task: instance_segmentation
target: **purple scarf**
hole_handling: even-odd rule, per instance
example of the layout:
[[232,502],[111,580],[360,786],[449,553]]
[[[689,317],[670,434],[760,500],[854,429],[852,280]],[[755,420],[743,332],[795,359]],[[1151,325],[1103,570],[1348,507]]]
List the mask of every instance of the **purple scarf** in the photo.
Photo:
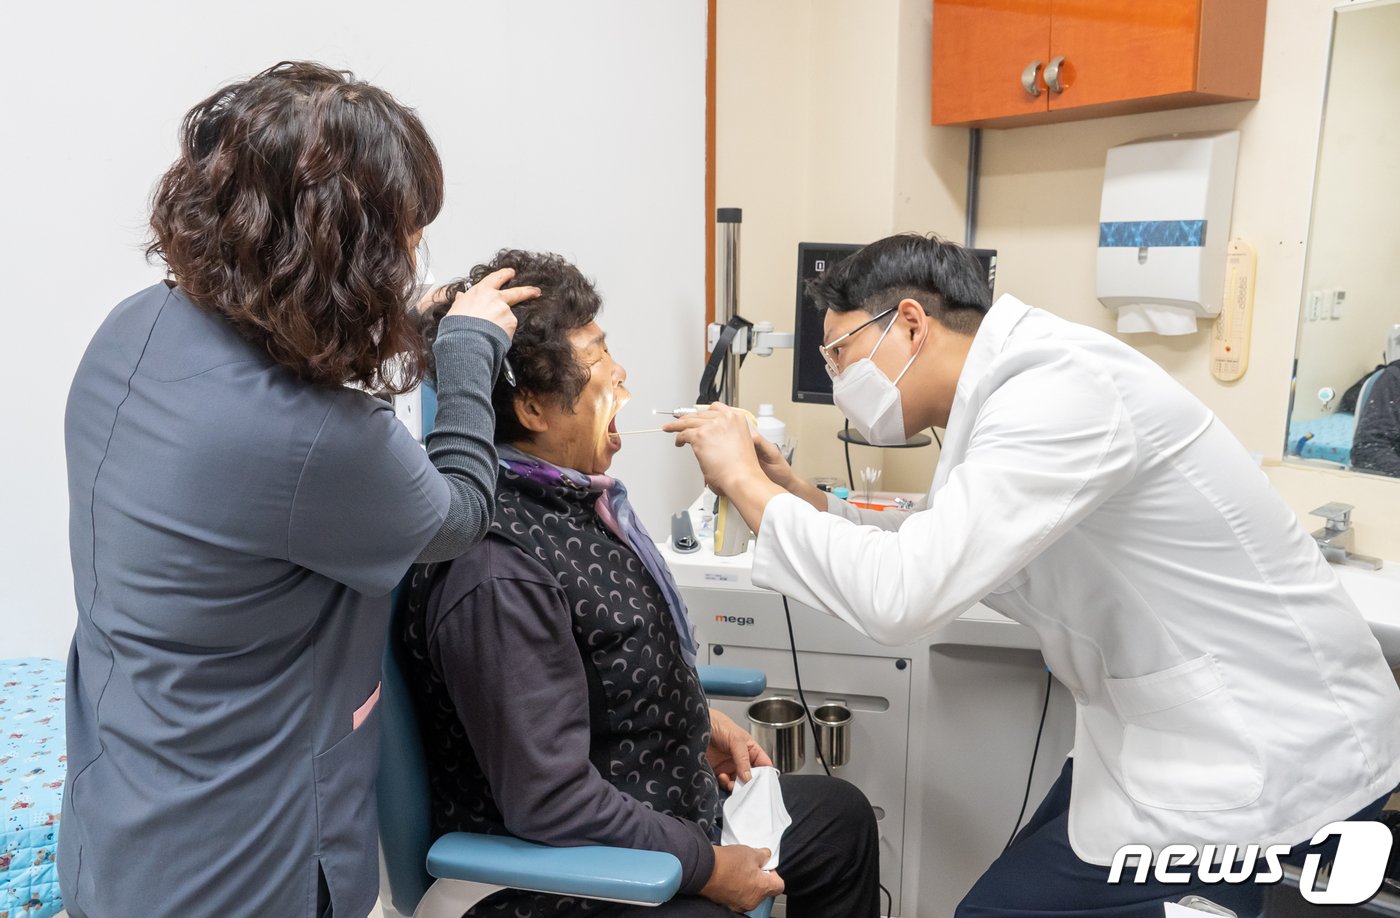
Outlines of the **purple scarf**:
[[635,553],[662,592],[675,623],[683,656],[691,668],[697,664],[698,642],[679,588],[652,539],[631,505],[624,484],[611,476],[585,473],[573,469],[561,468],[506,444],[498,444],[499,465],[520,477],[550,490],[563,486],[598,495],[594,507],[604,526]]

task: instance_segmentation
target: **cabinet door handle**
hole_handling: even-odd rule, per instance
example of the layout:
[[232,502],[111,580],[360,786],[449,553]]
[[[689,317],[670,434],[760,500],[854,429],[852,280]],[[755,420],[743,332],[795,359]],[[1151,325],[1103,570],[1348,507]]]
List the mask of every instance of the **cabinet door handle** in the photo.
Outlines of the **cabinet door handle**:
[[1065,61],[1065,57],[1061,55],[1053,58],[1045,68],[1044,81],[1049,90],[1058,94],[1063,92],[1065,88],[1061,80],[1062,65]]
[[1042,64],[1041,60],[1032,60],[1023,71],[1020,78],[1021,85],[1027,94],[1032,98],[1038,97],[1042,92],[1037,80]]

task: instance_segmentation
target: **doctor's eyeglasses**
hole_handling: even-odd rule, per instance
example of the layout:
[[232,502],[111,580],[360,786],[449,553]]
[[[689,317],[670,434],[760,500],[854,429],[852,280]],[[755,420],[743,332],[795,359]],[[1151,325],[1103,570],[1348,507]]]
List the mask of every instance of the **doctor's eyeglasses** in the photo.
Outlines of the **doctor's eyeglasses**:
[[828,344],[819,345],[819,350],[824,360],[826,371],[830,378],[834,379],[840,374],[840,368],[836,361],[842,342],[895,311],[897,307],[891,307],[837,338]]

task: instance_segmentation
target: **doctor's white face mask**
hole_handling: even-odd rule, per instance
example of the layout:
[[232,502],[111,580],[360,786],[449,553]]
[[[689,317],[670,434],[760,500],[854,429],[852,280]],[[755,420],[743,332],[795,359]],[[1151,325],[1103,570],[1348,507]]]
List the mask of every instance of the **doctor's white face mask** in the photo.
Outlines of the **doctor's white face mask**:
[[882,333],[870,355],[846,368],[833,378],[833,399],[836,406],[848,419],[866,441],[875,446],[891,446],[904,444],[908,439],[904,421],[901,395],[898,384],[921,352],[923,341],[897,377],[892,382],[873,361],[873,356],[897,320],[897,316]]

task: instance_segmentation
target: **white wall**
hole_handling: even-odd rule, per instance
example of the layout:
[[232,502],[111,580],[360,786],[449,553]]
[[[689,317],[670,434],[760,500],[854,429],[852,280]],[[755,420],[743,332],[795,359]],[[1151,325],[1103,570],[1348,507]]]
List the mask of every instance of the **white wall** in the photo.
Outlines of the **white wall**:
[[[796,247],[799,241],[866,243],[887,234],[895,190],[896,58],[891,47],[900,27],[897,6],[889,1],[850,3],[845,0],[719,0],[717,18],[717,203],[745,209],[741,240],[740,311],[747,319],[771,321],[778,330],[792,330],[794,318]],[[792,351],[781,349],[768,358],[749,358],[742,371],[741,404],[752,411],[762,402],[773,402],[798,444],[795,468],[804,476],[845,474],[837,432],[843,417],[834,407],[791,403]],[[879,465],[889,452],[854,447],[851,455],[856,466]]]
[[[699,374],[704,278],[704,82],[706,7],[704,0],[596,0],[585,5],[561,0],[391,4],[346,0],[335,4],[254,0],[234,6],[151,0],[115,4],[84,1],[0,6],[0,79],[7,88],[0,162],[6,193],[0,218],[0,286],[10,322],[8,430],[0,468],[0,656],[64,656],[75,616],[69,567],[62,420],[69,380],[93,331],[116,301],[163,276],[141,256],[148,194],[175,154],[176,128],[185,110],[220,85],[286,58],[308,58],[351,69],[419,109],[443,156],[448,188],[446,209],[427,233],[437,277],[462,273],[503,245],[556,250],[572,258],[596,281],[607,303],[602,319],[615,352],[628,368],[637,406],[622,416],[636,421],[652,407],[688,403]],[[615,464],[654,531],[699,488],[699,476],[662,436],[629,445]]]
[[[1134,335],[1128,339],[1202,399],[1251,450],[1264,454],[1271,481],[1299,516],[1332,499],[1354,503],[1359,551],[1400,559],[1400,481],[1280,464],[1304,266],[1333,8],[1342,0],[1276,0],[1268,5],[1260,101],[984,132],[978,244],[1000,250],[998,288],[1073,320],[1112,331],[1111,317],[1095,297],[1094,264],[1104,160],[1108,147],[1131,140],[1178,131],[1240,129],[1242,133],[1232,231],[1253,243],[1259,256],[1252,352],[1248,374],[1236,384],[1222,384],[1209,375],[1209,324],[1195,335],[1166,340]],[[720,0],[718,14],[718,192],[721,203],[746,208],[741,309],[747,317],[791,325],[794,253],[798,241],[859,241],[900,230],[937,231],[956,241],[962,238],[967,130],[929,126],[932,4],[927,0],[866,0],[858,6],[834,0],[776,0],[765,4]],[[927,488],[937,458],[933,448],[887,453],[882,486],[912,490]],[[805,475],[843,475],[832,433],[840,418],[823,418],[799,448],[798,471]],[[780,416],[833,410],[791,405],[787,373],[745,367],[744,402],[774,401]],[[855,181],[865,202],[857,213],[852,198],[827,183]],[[809,92],[823,72],[841,83],[821,99]],[[861,142],[812,143],[843,129]],[[866,465],[877,452],[859,449],[855,462]],[[753,224],[759,215],[776,213],[766,228]]]

